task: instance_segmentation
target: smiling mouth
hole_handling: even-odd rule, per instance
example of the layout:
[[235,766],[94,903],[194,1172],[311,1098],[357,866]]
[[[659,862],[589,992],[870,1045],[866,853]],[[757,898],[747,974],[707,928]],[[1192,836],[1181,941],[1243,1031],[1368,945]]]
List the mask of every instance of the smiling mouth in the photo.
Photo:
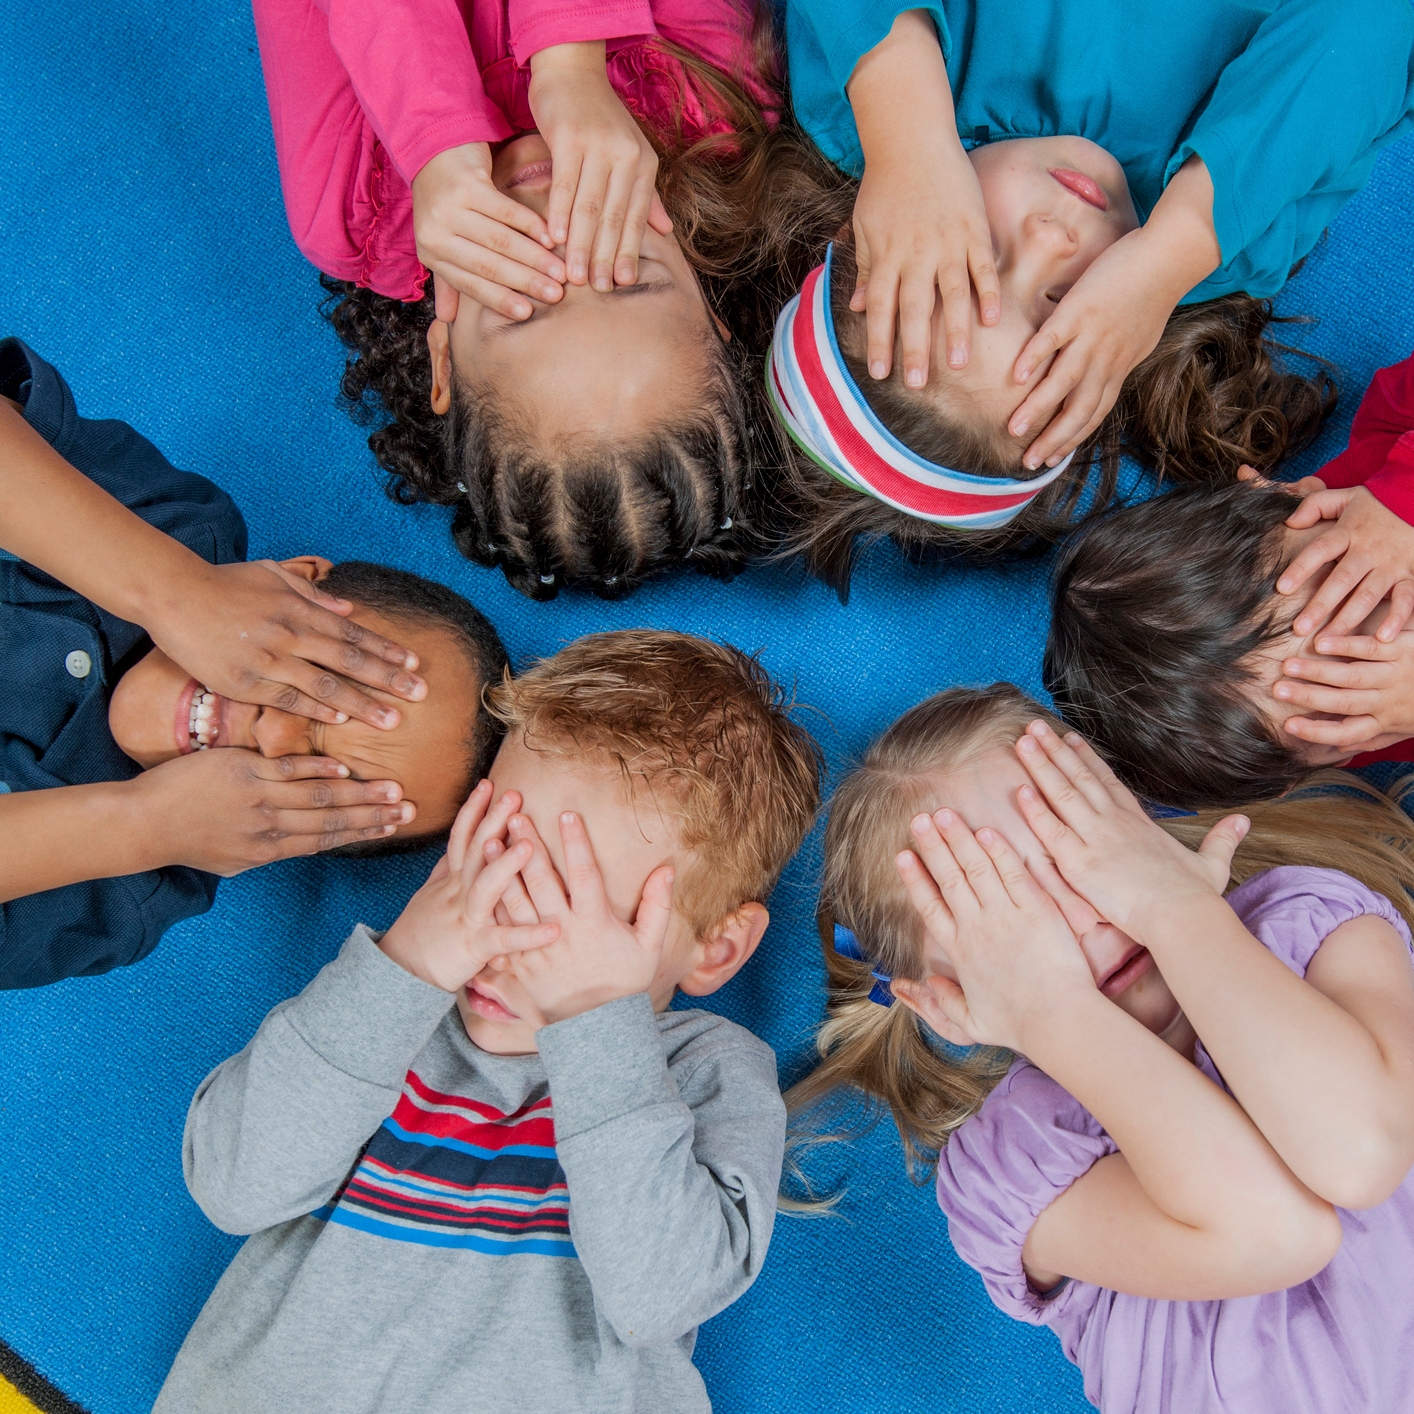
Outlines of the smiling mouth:
[[536,184],[549,181],[553,171],[553,161],[546,159],[528,165],[514,172],[505,186],[507,191],[518,186]]
[[178,696],[174,717],[174,738],[179,752],[183,755],[224,743],[218,742],[224,700],[193,678]]
[[1152,955],[1144,947],[1136,947],[1100,984],[1099,989],[1103,995],[1112,999],[1124,992],[1149,970],[1153,964]]
[[1098,183],[1084,174],[1070,169],[1048,169],[1050,175],[1061,185],[1090,205],[1103,212],[1109,209],[1108,199]]

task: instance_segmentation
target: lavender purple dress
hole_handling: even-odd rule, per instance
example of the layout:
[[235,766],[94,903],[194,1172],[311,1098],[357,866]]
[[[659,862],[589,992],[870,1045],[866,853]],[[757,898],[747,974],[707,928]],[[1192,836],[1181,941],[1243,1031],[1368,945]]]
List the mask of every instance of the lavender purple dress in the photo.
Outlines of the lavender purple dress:
[[[1046,1298],[1029,1290],[1022,1268],[1022,1247],[1037,1215],[1095,1163],[1118,1148],[1090,1113],[1071,1095],[1030,1063],[1019,1059],[979,1111],[953,1134],[939,1165],[937,1192],[956,1252],[980,1273],[996,1306],[1018,1319],[1051,1327],[1082,1374],[1088,1399],[1107,1414],[1389,1414],[1414,1409],[1414,1175],[1377,1209],[1341,1211],[1344,1245],[1324,1271],[1299,1286],[1267,1295],[1222,1301],[1184,1302],[1143,1299],[1071,1279]],[[1265,871],[1233,891],[1227,899],[1254,936],[1301,976],[1325,937],[1350,918],[1369,913],[1388,919],[1408,944],[1410,932],[1389,901],[1337,870],[1287,867]],[[1211,1080],[1224,1083],[1200,1043],[1195,1060]]]

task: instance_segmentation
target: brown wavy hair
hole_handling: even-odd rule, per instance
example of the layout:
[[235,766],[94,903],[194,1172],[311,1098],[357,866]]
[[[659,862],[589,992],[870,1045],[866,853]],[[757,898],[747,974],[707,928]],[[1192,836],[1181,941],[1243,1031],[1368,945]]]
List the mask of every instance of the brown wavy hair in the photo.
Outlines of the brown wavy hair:
[[[1116,502],[1121,456],[1134,456],[1165,482],[1228,482],[1244,462],[1264,472],[1310,443],[1337,404],[1331,365],[1317,358],[1309,375],[1291,370],[1286,356],[1310,357],[1271,337],[1276,327],[1308,320],[1275,315],[1270,302],[1238,294],[1174,309],[1156,348],[1129,376],[1109,417],[1077,451],[1072,467],[1004,527],[966,531],[924,521],[855,491],[821,469],[790,442],[771,413],[760,383],[759,407],[774,435],[782,545],[847,601],[854,560],[861,544],[890,537],[911,558],[989,559],[1037,554],[1074,529],[1081,512],[1097,514]],[[831,301],[840,347],[851,374],[880,420],[906,445],[928,460],[984,476],[1031,479],[1021,460],[1027,443],[964,415],[948,413],[904,384],[898,361],[888,379],[875,381],[866,371],[864,318],[848,310],[856,272],[851,219],[858,183],[837,172],[806,138],[787,125],[778,139],[778,172],[757,214],[760,226],[781,228],[770,249],[781,265],[774,292],[782,306],[835,240]]]
[[323,312],[350,353],[339,389],[353,419],[372,428],[368,444],[387,476],[387,491],[399,503],[430,502],[456,508],[451,531],[460,553],[485,566],[499,566],[513,587],[534,600],[552,599],[564,587],[583,587],[607,599],[622,598],[664,567],[682,563],[721,580],[733,577],[765,542],[757,526],[762,489],[759,445],[752,423],[759,315],[750,277],[761,266],[753,235],[781,100],[770,14],[763,6],[756,15],[745,61],[771,94],[764,106],[753,98],[740,74],[729,75],[664,39],[652,44],[678,62],[703,103],[732,130],[685,143],[679,114],[666,130],[643,129],[659,155],[658,189],[678,240],[699,279],[708,311],[721,317],[734,338],[720,338],[713,323],[703,342],[704,371],[693,411],[630,444],[544,453],[531,447],[526,429],[485,391],[453,376],[451,410],[442,418],[431,410],[427,331],[434,317],[432,293],[406,304],[325,275]]
[[[902,715],[868,749],[859,767],[841,782],[831,801],[818,918],[828,989],[826,1017],[816,1037],[820,1064],[786,1093],[798,1154],[812,1144],[861,1131],[889,1112],[899,1131],[911,1175],[931,1169],[951,1133],[977,1110],[1011,1063],[1011,1054],[991,1047],[945,1048],[907,1006],[873,1003],[871,966],[897,978],[923,979],[925,933],[893,863],[900,850],[911,848],[910,820],[948,803],[940,784],[946,775],[991,749],[1010,747],[1038,717],[1064,732],[1065,724],[1010,683],[982,689],[954,688],[929,698]],[[1244,808],[1252,824],[1233,858],[1231,888],[1272,866],[1299,865],[1340,869],[1386,897],[1414,927],[1414,822],[1388,798],[1345,772],[1327,771],[1312,777],[1306,790]],[[1227,812],[1212,810],[1156,822],[1169,834],[1193,849]],[[850,929],[871,961],[863,962],[835,953],[832,934],[836,922]],[[829,1125],[851,1110],[853,1123]],[[822,1121],[835,1132],[821,1135]]]

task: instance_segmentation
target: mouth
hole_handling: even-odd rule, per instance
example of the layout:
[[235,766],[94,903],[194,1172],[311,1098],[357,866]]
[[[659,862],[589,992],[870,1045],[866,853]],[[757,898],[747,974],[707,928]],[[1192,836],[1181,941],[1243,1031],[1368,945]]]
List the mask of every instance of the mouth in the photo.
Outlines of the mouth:
[[466,998],[468,1007],[477,1015],[489,1021],[501,1023],[513,1022],[520,1019],[518,1015],[505,1006],[496,996],[487,990],[473,983],[467,983],[466,988]]
[[1103,212],[1109,210],[1109,202],[1103,190],[1095,180],[1082,173],[1069,169],[1057,168],[1048,170],[1054,180],[1088,204]]
[[545,159],[530,164],[515,171],[507,182],[505,191],[520,186],[548,184],[553,172],[553,160]]
[[193,678],[178,696],[174,716],[174,737],[178,751],[183,755],[224,743],[218,743],[224,700]]
[[1100,984],[1099,989],[1106,997],[1113,999],[1125,991],[1153,967],[1153,957],[1146,948],[1136,945]]

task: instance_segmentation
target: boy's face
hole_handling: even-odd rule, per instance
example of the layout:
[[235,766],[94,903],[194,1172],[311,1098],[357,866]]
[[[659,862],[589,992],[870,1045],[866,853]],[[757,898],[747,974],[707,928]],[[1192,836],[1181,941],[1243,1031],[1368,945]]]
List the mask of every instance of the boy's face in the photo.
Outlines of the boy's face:
[[[626,922],[634,919],[647,877],[661,865],[673,863],[680,877],[691,855],[680,846],[673,801],[641,788],[630,794],[616,765],[596,759],[572,758],[527,748],[520,732],[512,731],[503,742],[490,772],[497,800],[508,790],[521,794],[521,813],[529,818],[563,880],[566,867],[557,822],[562,811],[577,812],[589,837],[613,913]],[[468,1036],[480,1049],[497,1054],[535,1053],[533,1007],[508,958],[494,959],[458,993],[457,1006]],[[702,948],[675,903],[658,970],[649,993],[656,1011],[665,1009],[678,986],[699,962]]]
[[[399,829],[400,836],[432,835],[447,829],[461,804],[468,726],[483,685],[460,643],[450,631],[393,619],[355,603],[352,620],[416,652],[429,691],[423,700],[410,703],[370,686],[360,688],[375,699],[397,707],[402,717],[397,726],[384,731],[352,718],[341,724],[323,723],[304,716],[212,695],[213,749],[242,748],[273,758],[289,755],[323,755],[342,761],[355,780],[395,780],[403,787],[403,798],[417,806],[414,822]],[[156,647],[119,679],[110,698],[109,724],[119,748],[146,770],[197,749],[189,731],[191,704],[203,687]],[[288,561],[286,567],[299,572],[309,561]]]

